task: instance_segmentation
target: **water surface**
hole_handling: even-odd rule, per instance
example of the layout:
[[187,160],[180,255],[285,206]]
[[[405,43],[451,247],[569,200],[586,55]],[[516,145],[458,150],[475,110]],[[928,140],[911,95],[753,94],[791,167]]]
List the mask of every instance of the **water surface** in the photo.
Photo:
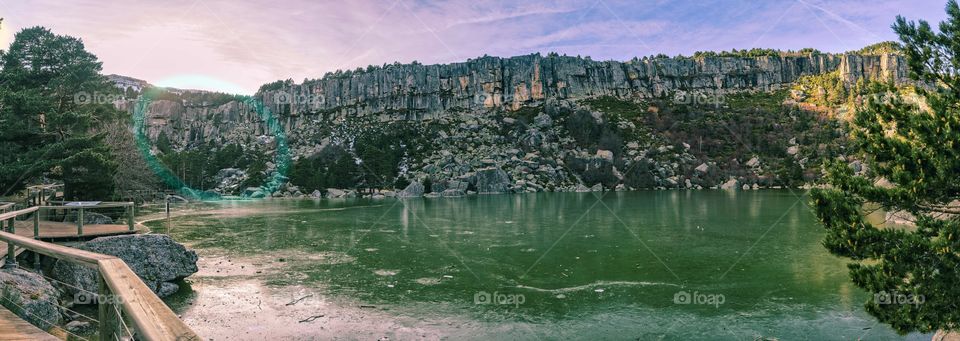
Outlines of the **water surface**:
[[[607,193],[560,193],[476,196],[436,199],[277,200],[207,204],[205,212],[149,223],[157,232],[168,233],[199,251],[202,271],[188,281],[192,287],[169,301],[200,334],[219,339],[281,338],[298,339],[550,339],[641,340],[654,339],[824,339],[829,340],[904,339],[862,311],[862,303],[871,297],[850,283],[843,260],[829,255],[820,243],[823,234],[801,193],[770,191],[659,191]],[[910,339],[930,339],[925,335],[910,335]]]

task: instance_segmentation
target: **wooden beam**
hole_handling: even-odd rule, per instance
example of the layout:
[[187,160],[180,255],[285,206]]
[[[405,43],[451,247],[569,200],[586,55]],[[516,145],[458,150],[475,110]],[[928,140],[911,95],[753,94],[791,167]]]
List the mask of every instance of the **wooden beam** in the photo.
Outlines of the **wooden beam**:
[[98,262],[101,276],[112,292],[121,302],[124,312],[134,324],[139,336],[147,340],[165,340],[178,341],[193,340],[200,341],[201,339],[187,326],[177,316],[163,301],[159,299],[121,259],[116,258],[112,259],[103,259]]

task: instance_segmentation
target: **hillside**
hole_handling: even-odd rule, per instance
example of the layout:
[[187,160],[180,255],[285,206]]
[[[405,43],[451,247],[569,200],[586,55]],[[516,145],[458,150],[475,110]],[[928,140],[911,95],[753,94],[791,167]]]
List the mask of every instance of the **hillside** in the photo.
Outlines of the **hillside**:
[[[597,61],[579,57],[530,55],[510,58],[486,57],[445,65],[397,64],[334,73],[298,84],[284,80],[264,85],[250,102],[231,95],[181,91],[156,94],[145,113],[147,123],[143,133],[153,142],[160,159],[194,189],[230,194],[298,196],[323,193],[328,188],[401,190],[411,182],[426,183],[425,191],[455,196],[470,192],[520,192],[616,189],[797,186],[817,179],[821,159],[844,155],[842,122],[831,117],[831,110],[809,110],[794,101],[817,97],[824,87],[806,93],[795,86],[829,74],[844,92],[843,101],[864,82],[907,83],[904,60],[895,53],[845,54],[837,55],[812,52],[802,55],[769,55],[753,57],[712,56],[635,59],[627,62]],[[279,168],[293,185],[275,189],[255,188]],[[289,144],[289,160],[275,154],[277,133]],[[275,134],[257,109],[262,104],[278,123]],[[132,101],[120,105],[133,113]]]

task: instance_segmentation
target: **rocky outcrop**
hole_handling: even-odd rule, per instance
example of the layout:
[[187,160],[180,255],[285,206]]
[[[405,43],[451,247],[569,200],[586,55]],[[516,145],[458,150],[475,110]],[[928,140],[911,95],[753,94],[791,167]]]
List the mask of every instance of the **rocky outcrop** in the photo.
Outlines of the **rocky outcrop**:
[[[157,234],[144,234],[140,235],[132,235],[101,237],[79,245],[79,249],[115,256],[121,259],[160,297],[170,296],[180,288],[174,281],[182,279],[197,272],[197,254],[176,242],[170,236]],[[51,277],[66,284],[61,289],[70,296],[77,294],[78,288],[91,292],[97,292],[97,273],[93,270],[70,262],[57,261],[50,272]]]
[[495,193],[506,193],[510,190],[510,186],[512,183],[508,174],[499,168],[491,167],[481,169],[476,172],[476,186],[478,193],[484,194]]
[[[263,90],[253,96],[276,116],[279,127],[272,127],[248,103],[235,101],[224,103],[194,103],[159,100],[152,101],[146,111],[146,134],[153,140],[163,133],[176,145],[193,145],[234,135],[263,137],[250,143],[270,144],[273,128],[282,129],[292,139],[309,136],[308,127],[317,123],[352,116],[371,116],[381,121],[436,118],[466,111],[496,109],[515,110],[544,103],[548,100],[572,100],[602,96],[611,96],[630,99],[673,96],[677,93],[700,92],[722,93],[768,91],[784,88],[801,76],[840,70],[841,78],[851,84],[860,79],[907,81],[906,63],[901,55],[810,54],[805,56],[761,57],[649,58],[626,61],[595,61],[584,58],[535,54],[508,58],[488,57],[472,59],[465,62],[439,65],[396,64],[364,71],[352,71],[329,74],[323,78]],[[117,102],[121,109],[133,111],[135,101]],[[551,124],[548,116],[541,116],[534,122],[537,127]]]
[[425,189],[424,185],[420,182],[414,181],[409,184],[406,188],[396,194],[397,197],[405,198],[414,197],[419,197],[424,195]]
[[58,325],[62,322],[62,317],[58,302],[59,291],[46,280],[41,275],[17,268],[0,270],[0,304],[18,316],[41,329],[46,330],[53,326]]

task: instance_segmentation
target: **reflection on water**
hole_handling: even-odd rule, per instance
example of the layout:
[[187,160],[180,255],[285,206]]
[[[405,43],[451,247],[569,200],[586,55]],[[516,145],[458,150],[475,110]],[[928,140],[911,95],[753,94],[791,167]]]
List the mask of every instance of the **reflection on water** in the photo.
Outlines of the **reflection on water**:
[[[403,338],[585,338],[752,339],[763,336],[784,339],[880,339],[900,338],[861,311],[867,295],[849,283],[843,261],[828,254],[820,244],[822,230],[815,223],[806,200],[787,191],[660,191],[610,193],[601,201],[592,193],[472,196],[463,198],[395,200],[272,201],[221,203],[207,214],[154,223],[154,228],[190,245],[204,255],[204,266],[217,269],[225,265],[220,257],[246,262],[241,271],[224,266],[227,277],[208,270],[192,279],[196,293],[180,295],[172,304],[203,329],[242,339],[257,320],[210,323],[232,283],[255,284],[259,302],[285,294],[289,288],[305,288],[332,304],[322,307],[325,328],[312,331],[313,336],[356,338],[395,336]],[[269,320],[256,330],[305,327],[305,323],[291,319]],[[235,311],[253,309],[251,305],[233,301]],[[294,306],[275,304],[270,309],[299,309]]]

